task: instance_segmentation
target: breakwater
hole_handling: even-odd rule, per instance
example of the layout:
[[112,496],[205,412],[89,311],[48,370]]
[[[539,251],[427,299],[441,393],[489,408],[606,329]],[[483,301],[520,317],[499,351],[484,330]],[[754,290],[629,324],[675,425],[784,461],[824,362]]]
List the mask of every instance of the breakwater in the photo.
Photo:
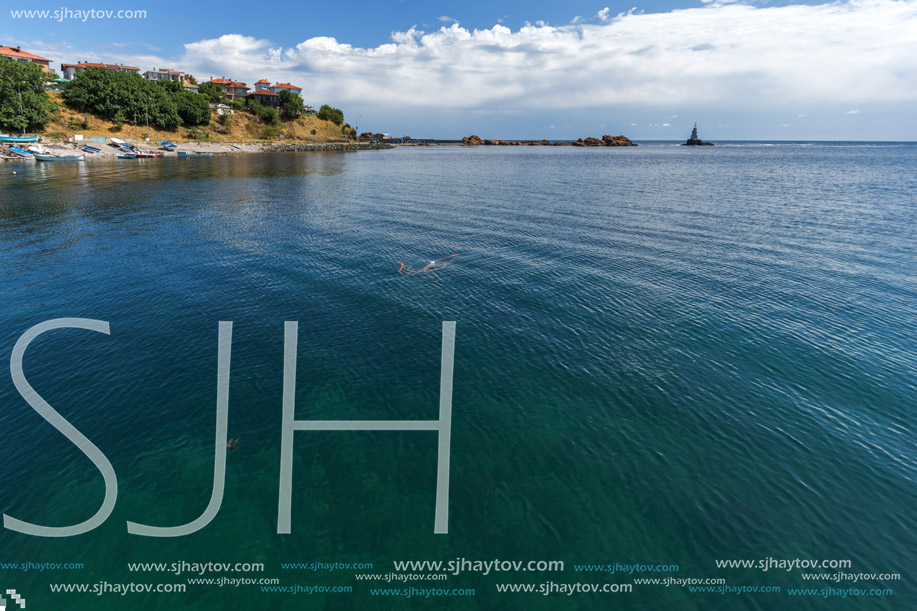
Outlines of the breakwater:
[[319,143],[315,144],[297,143],[286,143],[282,144],[276,144],[266,145],[261,149],[265,152],[321,152],[330,151],[343,152],[367,150],[382,150],[395,148],[393,145],[385,143]]

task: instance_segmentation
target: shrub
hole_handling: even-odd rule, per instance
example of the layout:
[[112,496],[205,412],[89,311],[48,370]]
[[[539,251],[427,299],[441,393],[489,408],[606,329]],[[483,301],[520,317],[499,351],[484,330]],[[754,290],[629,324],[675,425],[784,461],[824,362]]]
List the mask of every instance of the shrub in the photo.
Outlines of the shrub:
[[344,123],[344,113],[339,109],[331,107],[326,104],[322,106],[316,116],[320,119],[332,122],[339,126]]

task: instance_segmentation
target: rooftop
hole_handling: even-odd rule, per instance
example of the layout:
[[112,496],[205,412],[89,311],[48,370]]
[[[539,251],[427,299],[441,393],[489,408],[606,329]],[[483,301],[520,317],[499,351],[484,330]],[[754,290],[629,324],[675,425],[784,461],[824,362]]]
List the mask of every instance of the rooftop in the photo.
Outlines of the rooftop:
[[50,62],[50,60],[28,52],[22,51],[20,47],[4,46],[0,46],[0,55],[40,61],[43,62]]
[[279,97],[278,94],[274,93],[262,88],[263,89],[258,89],[248,94],[249,95],[255,95],[268,96]]
[[80,62],[76,64],[61,64],[62,69],[70,67],[97,68],[105,68],[111,70],[119,69],[124,70],[139,71],[141,68],[118,64],[108,64],[88,62]]

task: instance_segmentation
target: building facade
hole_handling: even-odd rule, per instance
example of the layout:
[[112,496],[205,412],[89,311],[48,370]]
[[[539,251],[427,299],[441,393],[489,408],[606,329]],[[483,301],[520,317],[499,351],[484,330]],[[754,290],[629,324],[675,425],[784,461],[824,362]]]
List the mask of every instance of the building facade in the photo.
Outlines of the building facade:
[[46,73],[51,73],[50,60],[22,50],[20,47],[0,46],[0,57],[4,57],[20,63],[33,63],[41,67]]
[[156,70],[151,70],[143,73],[144,78],[153,82],[166,81],[181,81],[183,73],[182,72],[169,69],[160,69]]
[[62,76],[68,80],[73,80],[77,74],[88,68],[100,68],[110,70],[116,72],[125,72],[139,74],[140,68],[118,64],[109,64],[86,62],[81,62],[76,64],[61,64]]

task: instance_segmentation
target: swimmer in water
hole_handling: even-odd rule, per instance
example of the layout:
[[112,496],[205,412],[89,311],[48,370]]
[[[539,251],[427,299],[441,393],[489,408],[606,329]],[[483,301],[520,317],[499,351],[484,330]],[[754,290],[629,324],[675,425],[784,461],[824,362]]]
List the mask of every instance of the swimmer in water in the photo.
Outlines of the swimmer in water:
[[460,255],[455,254],[435,260],[432,260],[422,268],[418,269],[407,266],[401,261],[398,272],[403,275],[413,275],[425,272],[430,272],[442,269],[456,257]]

